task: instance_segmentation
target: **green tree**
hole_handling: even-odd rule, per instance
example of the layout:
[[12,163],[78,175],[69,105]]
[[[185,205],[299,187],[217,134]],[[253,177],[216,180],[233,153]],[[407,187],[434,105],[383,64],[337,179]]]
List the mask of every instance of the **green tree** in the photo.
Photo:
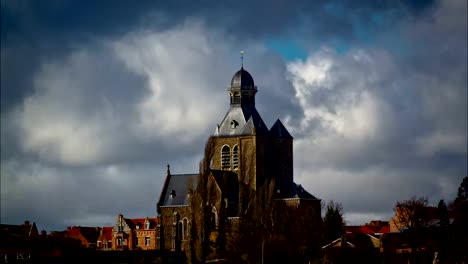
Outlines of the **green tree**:
[[324,240],[326,244],[338,238],[341,238],[345,233],[345,223],[343,217],[343,212],[342,205],[331,200],[327,205],[326,213],[323,220],[324,234]]

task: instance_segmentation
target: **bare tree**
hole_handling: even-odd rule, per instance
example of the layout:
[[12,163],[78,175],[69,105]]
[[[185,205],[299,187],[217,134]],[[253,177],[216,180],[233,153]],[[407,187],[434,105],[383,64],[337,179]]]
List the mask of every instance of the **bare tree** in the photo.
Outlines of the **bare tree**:
[[418,198],[412,197],[411,199],[400,202],[397,203],[394,209],[396,214],[395,215],[396,225],[400,231],[405,233],[408,237],[408,242],[414,253],[419,247],[421,242],[424,241],[425,230],[429,221],[427,213],[427,207],[428,203],[427,198],[423,197]]

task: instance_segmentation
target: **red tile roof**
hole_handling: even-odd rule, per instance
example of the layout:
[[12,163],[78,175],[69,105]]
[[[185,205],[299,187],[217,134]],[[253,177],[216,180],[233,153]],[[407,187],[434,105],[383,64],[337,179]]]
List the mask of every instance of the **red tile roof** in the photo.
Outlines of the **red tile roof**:
[[[132,228],[134,228],[138,225],[143,229],[145,228],[144,225],[146,218],[134,218],[132,219],[125,219],[130,221],[132,225]],[[148,219],[150,223],[150,229],[155,229],[158,223],[158,218],[148,218]]]
[[109,227],[103,227],[102,230],[102,235],[101,233],[97,241],[105,241],[103,240],[111,241],[112,239],[112,235],[113,227],[111,226]]

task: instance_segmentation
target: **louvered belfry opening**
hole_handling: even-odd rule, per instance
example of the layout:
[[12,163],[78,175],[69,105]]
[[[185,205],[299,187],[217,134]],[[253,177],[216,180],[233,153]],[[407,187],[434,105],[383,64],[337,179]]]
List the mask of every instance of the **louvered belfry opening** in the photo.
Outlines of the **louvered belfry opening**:
[[230,150],[229,146],[225,145],[226,146],[223,146],[221,153],[221,161],[222,169],[230,169],[231,166],[230,161]]

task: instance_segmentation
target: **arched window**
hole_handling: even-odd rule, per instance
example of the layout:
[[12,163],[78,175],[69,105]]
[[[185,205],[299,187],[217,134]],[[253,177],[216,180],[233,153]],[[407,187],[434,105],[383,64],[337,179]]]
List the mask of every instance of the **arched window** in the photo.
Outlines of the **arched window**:
[[189,219],[185,218],[183,220],[183,231],[184,229],[183,238],[186,239],[187,239],[189,235],[188,228],[188,220]]
[[236,144],[233,148],[232,154],[233,160],[233,169],[237,169],[238,168],[239,160],[238,151],[238,147]]
[[179,222],[178,227],[177,239],[178,241],[182,240],[183,234],[183,226],[182,222],[183,221]]
[[225,145],[222,147],[221,154],[221,165],[222,169],[230,169],[231,164],[230,163],[230,150],[229,146]]
[[217,228],[218,224],[218,214],[216,209],[217,208],[213,206],[212,209],[210,220],[210,224],[211,224],[213,228]]

